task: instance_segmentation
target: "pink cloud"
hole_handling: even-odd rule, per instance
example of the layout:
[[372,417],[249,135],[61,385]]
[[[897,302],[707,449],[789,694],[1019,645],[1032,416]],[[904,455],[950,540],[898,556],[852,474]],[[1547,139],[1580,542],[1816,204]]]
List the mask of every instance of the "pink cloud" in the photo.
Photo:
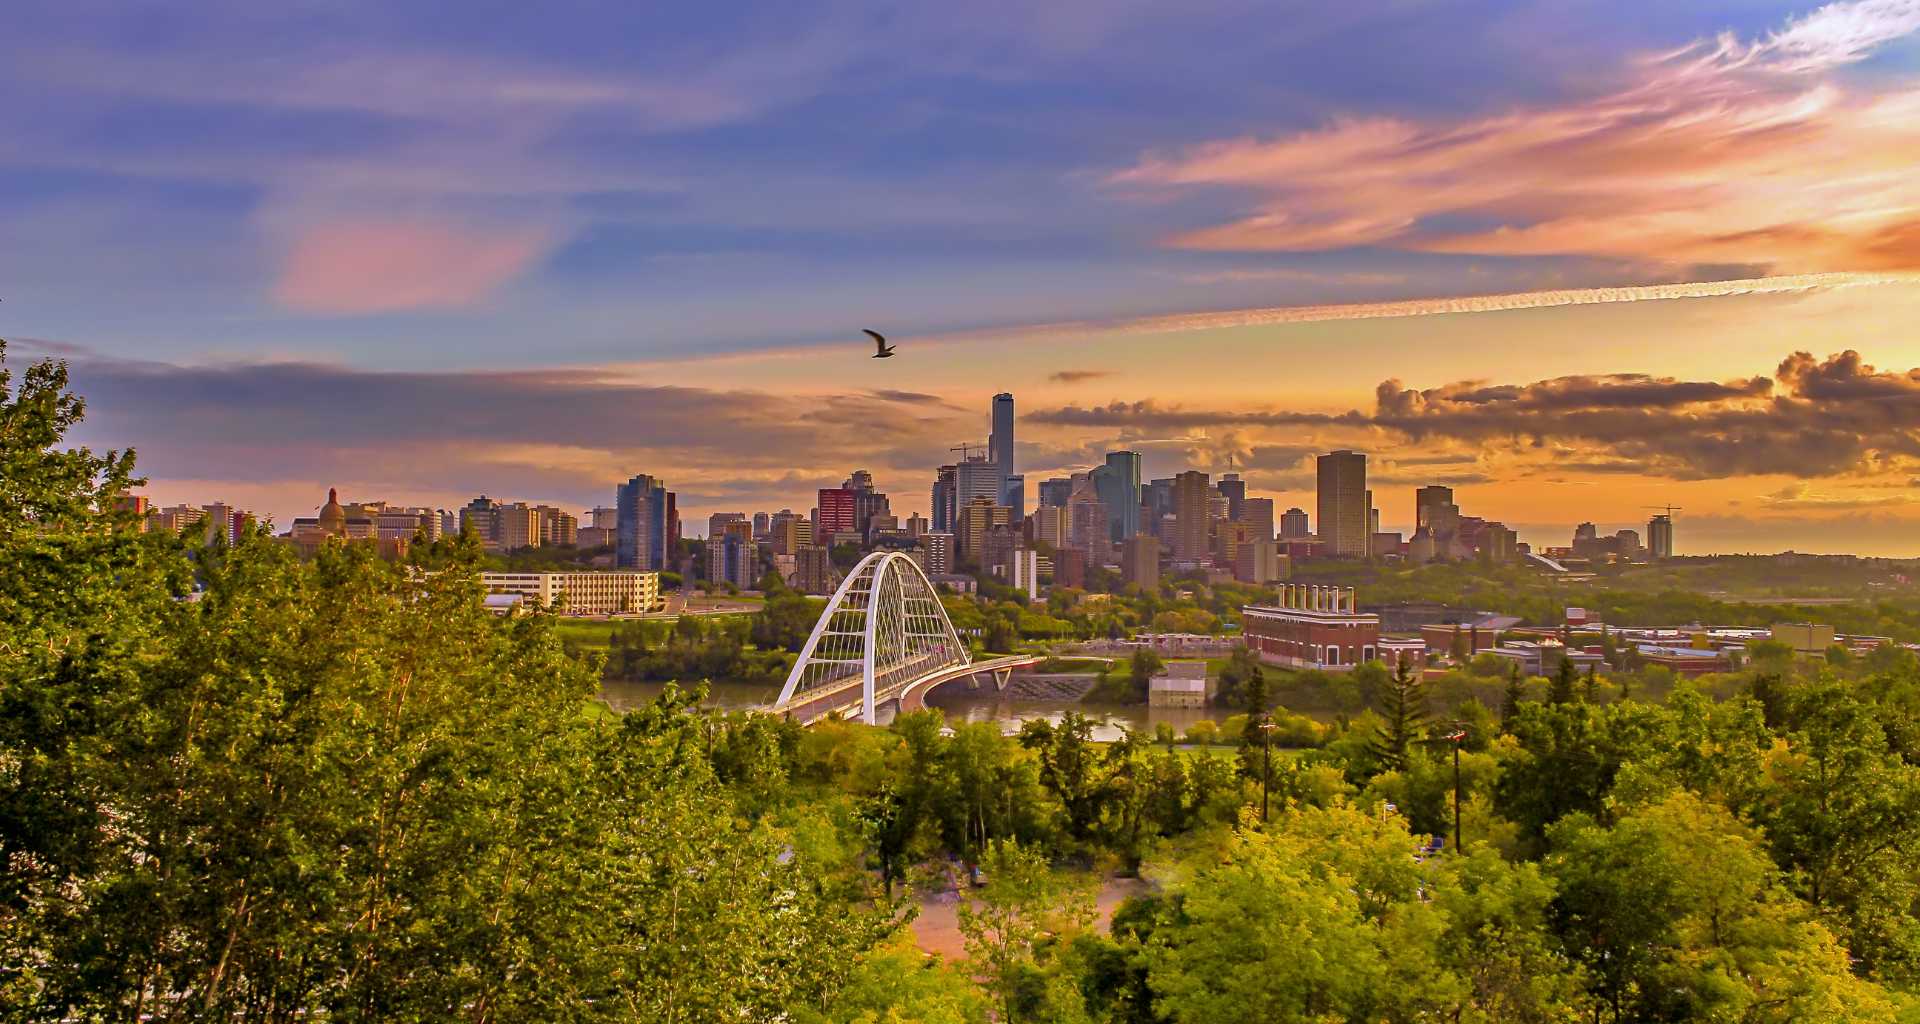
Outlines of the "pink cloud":
[[360,221],[304,228],[293,242],[274,291],[277,301],[290,308],[317,313],[353,314],[467,306],[481,300],[494,289],[522,273],[550,247],[552,237],[544,230],[483,231],[432,223]]
[[[1274,139],[1234,138],[1144,159],[1111,179],[1119,185],[1158,188],[1217,186],[1245,189],[1262,197],[1252,211],[1236,220],[1176,235],[1172,245],[1201,249],[1304,251],[1366,245],[1458,253],[1513,255],[1580,254],[1668,264],[1761,263],[1783,272],[1920,268],[1920,176],[1912,173],[1914,153],[1920,153],[1920,85],[1909,79],[1874,91],[1851,89],[1835,73],[1881,44],[1920,30],[1920,0],[1864,0],[1830,5],[1749,46],[1727,36],[1635,62],[1627,86],[1596,98],[1471,120],[1423,122],[1395,118],[1337,119],[1324,129]],[[1489,228],[1449,232],[1432,227],[1441,217],[1486,222]]]

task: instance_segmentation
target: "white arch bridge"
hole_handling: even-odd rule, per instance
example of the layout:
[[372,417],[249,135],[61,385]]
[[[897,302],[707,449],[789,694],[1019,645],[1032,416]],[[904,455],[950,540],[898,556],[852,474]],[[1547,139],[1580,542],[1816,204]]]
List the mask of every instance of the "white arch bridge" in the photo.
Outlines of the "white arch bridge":
[[1014,668],[1039,662],[1040,656],[1011,656],[974,661],[953,627],[930,580],[912,559],[898,552],[875,552],[863,558],[837,589],[811,633],[770,711],[807,724],[829,717],[857,712],[862,722],[876,724],[876,707],[896,700],[903,711],[921,708],[925,694],[940,684],[971,676],[988,676],[1002,689]]

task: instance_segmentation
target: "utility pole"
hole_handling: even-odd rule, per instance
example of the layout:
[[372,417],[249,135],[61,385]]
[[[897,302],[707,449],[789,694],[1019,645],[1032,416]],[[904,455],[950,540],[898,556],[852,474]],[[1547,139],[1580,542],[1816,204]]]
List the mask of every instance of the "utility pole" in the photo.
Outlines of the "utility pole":
[[1454,850],[1456,854],[1463,853],[1461,821],[1461,745],[1466,736],[1465,730],[1456,730],[1445,737],[1453,742],[1453,771],[1454,781],[1453,804]]
[[1262,823],[1266,822],[1269,816],[1270,760],[1270,733],[1276,726],[1269,720],[1261,723],[1258,727],[1261,738],[1263,768],[1262,773]]

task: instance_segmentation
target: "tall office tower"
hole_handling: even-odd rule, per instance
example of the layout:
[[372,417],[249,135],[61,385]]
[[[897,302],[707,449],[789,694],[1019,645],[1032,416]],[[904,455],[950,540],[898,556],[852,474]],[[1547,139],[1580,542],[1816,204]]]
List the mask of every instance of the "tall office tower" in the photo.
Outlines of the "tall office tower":
[[836,534],[857,531],[857,515],[854,490],[842,488],[823,488],[818,490],[818,518],[815,531],[816,543],[832,546]]
[[1159,558],[1160,546],[1157,538],[1143,533],[1124,541],[1122,545],[1121,566],[1123,584],[1137,584],[1144,590],[1150,590],[1157,586],[1159,575]]
[[[1374,505],[1372,492],[1369,488],[1365,493],[1364,499],[1367,510],[1367,530],[1369,538],[1381,532],[1381,517],[1378,508]],[[1373,554],[1370,543],[1369,554]]]
[[796,589],[809,594],[831,594],[836,586],[830,550],[819,546],[807,546],[795,553],[796,570],[795,579]]
[[1026,493],[1025,478],[1023,474],[1014,474],[1007,477],[1004,484],[1002,503],[1009,508],[1013,522],[1020,523],[1026,516]]
[[1037,489],[1037,507],[1049,507],[1064,508],[1072,495],[1072,481],[1067,478],[1054,477],[1040,482]]
[[1010,393],[1000,393],[993,398],[988,458],[996,467],[1000,488],[993,498],[997,504],[1013,507],[1006,490],[1010,479],[1016,472],[1014,452],[1014,399]]
[[1108,452],[1104,465],[1095,470],[1095,482],[1098,496],[1107,509],[1110,537],[1117,542],[1136,535],[1140,531],[1141,481],[1141,455],[1131,451]]
[[930,526],[927,518],[916,513],[911,513],[904,524],[905,531],[908,537],[917,539],[929,532]]
[[1242,518],[1241,510],[1246,498],[1246,482],[1236,473],[1227,473],[1217,482],[1217,489],[1221,495],[1228,499],[1227,519],[1239,522]]
[[1446,509],[1454,504],[1453,491],[1451,487],[1436,485],[1427,485],[1416,489],[1416,530],[1422,527],[1433,529],[1437,526],[1436,517],[1444,517]]
[[933,531],[949,532],[953,529],[957,506],[956,501],[956,467],[952,465],[938,467],[931,493],[930,519]]
[[763,511],[754,513],[752,519],[753,533],[756,541],[768,539],[770,535],[771,523],[771,517],[769,513]]
[[1173,549],[1175,561],[1191,563],[1205,563],[1210,557],[1210,499],[1213,495],[1207,474],[1198,470],[1179,473],[1174,479],[1173,494],[1175,529]]
[[667,571],[677,538],[677,517],[672,495],[657,477],[641,473],[616,488],[616,524],[615,543],[617,568],[646,571]]
[[1236,518],[1249,526],[1254,541],[1274,539],[1275,530],[1274,505],[1272,498],[1245,498]]
[[874,490],[872,474],[868,470],[859,469],[852,472],[842,485],[843,489],[857,492]]
[[1309,539],[1312,534],[1308,513],[1297,507],[1291,507],[1282,515],[1280,523],[1280,538],[1285,539]]
[[1317,459],[1317,489],[1319,536],[1326,554],[1332,557],[1367,557],[1369,544],[1368,513],[1365,454],[1340,449]]
[[1002,504],[1003,481],[997,465],[984,457],[974,456],[955,465],[955,486],[954,507],[956,511],[978,499],[985,499],[992,504]]
[[1649,557],[1655,560],[1663,560],[1673,557],[1673,526],[1670,514],[1656,514],[1649,519],[1647,530],[1647,547]]
[[886,494],[869,489],[853,491],[854,513],[854,529],[864,536],[871,534],[874,519],[891,517],[890,502]]

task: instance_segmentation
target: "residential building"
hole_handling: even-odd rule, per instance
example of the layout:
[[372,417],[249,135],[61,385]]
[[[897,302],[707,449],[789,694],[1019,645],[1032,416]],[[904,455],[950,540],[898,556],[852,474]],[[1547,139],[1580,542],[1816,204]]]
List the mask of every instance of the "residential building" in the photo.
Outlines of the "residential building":
[[817,491],[818,518],[816,525],[816,536],[827,538],[839,533],[861,533],[857,524],[857,512],[854,490],[844,486],[836,488],[822,488]]
[[742,513],[717,513],[710,517],[706,549],[706,577],[709,582],[724,585],[729,584],[741,590],[753,589],[758,580],[758,549],[753,540],[751,521]]
[[1458,509],[1454,502],[1453,488],[1440,485],[1427,485],[1416,489],[1416,510],[1415,523],[1416,529],[1423,528],[1435,529],[1446,524],[1447,517],[1458,518]]
[[1045,546],[1053,551],[1061,549],[1069,545],[1070,510],[1062,506],[1042,505],[1024,522],[1032,544]]
[[1076,493],[1067,510],[1068,547],[1083,554],[1088,565],[1103,565],[1108,560],[1111,547],[1110,533],[1111,522],[1104,505],[1091,486]]
[[1247,646],[1264,662],[1288,667],[1343,671],[1376,658],[1380,624],[1377,614],[1358,612],[1356,591],[1346,588],[1283,584],[1278,606],[1249,606],[1242,608],[1242,628]]
[[1038,600],[1041,595],[1040,580],[1042,559],[1037,551],[1029,548],[1016,548],[1010,555],[1007,565],[1007,581],[1010,586],[1026,595],[1031,600]]
[[1647,526],[1647,549],[1649,557],[1655,561],[1673,558],[1673,526],[1670,514],[1658,514],[1651,517]]
[[984,499],[993,504],[1001,504],[1003,483],[998,465],[990,459],[975,455],[955,465],[954,505],[956,518],[960,509],[979,499]]
[[1087,556],[1083,550],[1071,548],[1056,553],[1053,560],[1054,572],[1052,581],[1054,587],[1062,587],[1084,589],[1086,585]]
[[806,594],[831,594],[837,586],[838,580],[828,547],[810,545],[801,548],[793,555],[796,567],[793,587]]
[[938,467],[931,495],[930,518],[932,531],[950,531],[954,528],[957,515],[957,505],[956,501],[957,485],[956,479],[957,467],[952,465]]
[[1234,566],[1235,577],[1238,581],[1262,586],[1283,580],[1290,574],[1290,563],[1280,552],[1279,543],[1271,539],[1256,540],[1239,545]]
[[1317,461],[1317,491],[1319,536],[1329,557],[1365,558],[1368,553],[1370,507],[1367,498],[1366,455],[1348,450],[1340,450],[1319,457]]
[[945,575],[953,573],[956,565],[955,532],[938,530],[929,532],[920,540],[926,556],[924,568],[930,575],[935,574]]
[[1275,536],[1274,502],[1272,498],[1249,497],[1242,501],[1239,512],[1234,515],[1235,519],[1248,525],[1253,540],[1273,540]]
[[657,477],[641,473],[616,488],[615,564],[620,568],[647,571],[666,571],[678,540],[678,520],[672,494]]
[[1146,591],[1158,587],[1160,546],[1159,540],[1150,534],[1139,533],[1121,543],[1121,569],[1123,584],[1136,584]]
[[508,573],[487,572],[482,574],[483,585],[490,593],[520,595],[525,603],[544,608],[559,607],[563,614],[579,616],[600,616],[643,613],[664,609],[657,572],[554,572]]
[[979,565],[984,550],[987,532],[992,529],[1010,526],[1010,510],[1005,506],[995,504],[983,497],[977,497],[960,508],[958,528],[955,532],[957,545],[956,556],[960,563],[970,562]]

